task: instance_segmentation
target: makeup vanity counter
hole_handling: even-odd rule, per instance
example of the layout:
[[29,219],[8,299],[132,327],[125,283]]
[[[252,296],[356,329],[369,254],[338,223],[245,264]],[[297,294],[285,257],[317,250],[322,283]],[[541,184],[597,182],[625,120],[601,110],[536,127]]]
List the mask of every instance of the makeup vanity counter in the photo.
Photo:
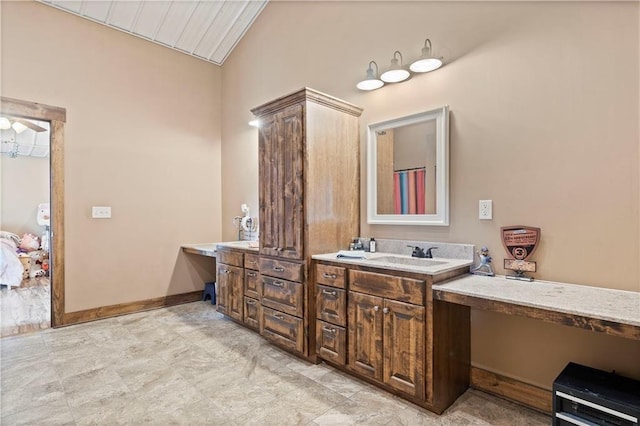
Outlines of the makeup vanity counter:
[[217,248],[227,248],[245,250],[258,253],[258,241],[231,241],[229,242],[208,243],[186,244],[181,245],[182,250],[187,253],[201,255],[211,257],[217,257]]
[[491,277],[470,275],[433,286],[433,299],[491,311],[539,319],[550,322],[581,328],[636,340],[640,340],[640,292],[635,292],[572,284],[543,281],[526,282],[508,279],[499,276]]

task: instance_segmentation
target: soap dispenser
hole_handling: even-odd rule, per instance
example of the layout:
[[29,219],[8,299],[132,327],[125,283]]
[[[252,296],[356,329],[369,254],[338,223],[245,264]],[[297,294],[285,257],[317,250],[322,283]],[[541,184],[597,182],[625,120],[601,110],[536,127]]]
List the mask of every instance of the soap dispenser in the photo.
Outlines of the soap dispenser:
[[369,252],[374,253],[376,252],[376,242],[374,238],[372,237],[370,238],[369,247]]

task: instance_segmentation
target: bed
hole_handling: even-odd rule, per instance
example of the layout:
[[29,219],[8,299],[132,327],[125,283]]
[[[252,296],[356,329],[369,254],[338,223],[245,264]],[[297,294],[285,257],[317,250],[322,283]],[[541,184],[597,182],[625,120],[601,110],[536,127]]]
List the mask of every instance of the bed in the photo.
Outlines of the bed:
[[16,287],[21,285],[23,279],[24,267],[18,256],[17,250],[17,246],[20,240],[17,235],[4,231],[0,231],[0,284],[10,287]]

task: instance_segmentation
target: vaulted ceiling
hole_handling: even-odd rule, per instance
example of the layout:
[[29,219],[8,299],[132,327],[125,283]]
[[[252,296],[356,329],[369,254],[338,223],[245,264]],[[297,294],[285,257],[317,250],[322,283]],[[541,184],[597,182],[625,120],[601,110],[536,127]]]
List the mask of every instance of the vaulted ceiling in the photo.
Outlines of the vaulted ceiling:
[[205,0],[201,1],[185,0],[82,0],[78,1],[66,0],[37,0],[42,3],[181,52],[216,64],[221,65],[265,6],[268,0]]

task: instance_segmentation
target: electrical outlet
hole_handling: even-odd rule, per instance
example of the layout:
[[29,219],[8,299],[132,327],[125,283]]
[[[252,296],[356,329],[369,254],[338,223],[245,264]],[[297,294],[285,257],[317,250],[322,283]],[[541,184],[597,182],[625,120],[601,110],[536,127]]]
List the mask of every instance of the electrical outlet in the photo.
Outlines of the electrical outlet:
[[106,219],[110,219],[111,217],[111,207],[109,206],[93,206],[92,209],[92,218]]
[[479,219],[484,220],[491,220],[492,218],[492,200],[480,200],[479,203]]

